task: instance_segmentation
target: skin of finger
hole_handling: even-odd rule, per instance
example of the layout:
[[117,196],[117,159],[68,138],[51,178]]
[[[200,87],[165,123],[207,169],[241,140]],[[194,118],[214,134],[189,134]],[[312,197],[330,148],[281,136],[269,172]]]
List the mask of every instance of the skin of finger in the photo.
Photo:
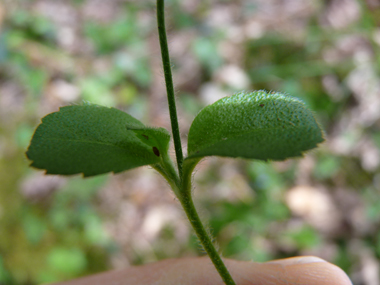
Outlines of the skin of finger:
[[[124,270],[112,271],[83,278],[68,282],[57,283],[56,285],[95,285],[99,284],[120,285],[138,284],[143,285],[188,285],[192,284],[213,285],[222,285],[224,284],[209,259],[205,257],[203,258],[171,259],[142,266],[132,267]],[[351,285],[352,283],[344,272],[339,268],[320,259],[312,262],[303,262],[295,258],[265,263],[258,263],[237,261],[228,259],[224,260],[232,275],[235,281],[239,285],[280,285],[291,284],[296,285],[300,284],[317,285]]]
[[272,284],[277,285],[283,285],[287,284],[298,285],[304,284],[313,285],[352,285],[352,283],[343,270],[336,266],[321,259],[314,257],[297,257],[293,258],[278,260],[266,263],[257,263],[252,267],[252,263],[242,262],[232,260],[232,263],[228,263],[228,266],[236,276],[236,283],[243,285],[268,285]]

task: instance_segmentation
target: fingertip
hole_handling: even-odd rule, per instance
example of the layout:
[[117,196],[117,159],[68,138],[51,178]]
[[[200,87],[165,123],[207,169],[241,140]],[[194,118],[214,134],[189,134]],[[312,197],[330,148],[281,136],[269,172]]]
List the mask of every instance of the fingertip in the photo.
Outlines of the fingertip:
[[344,271],[337,266],[317,257],[311,256],[305,256],[303,257],[297,257],[272,261],[262,264],[266,270],[271,271],[277,276],[277,285],[284,284],[298,284],[321,285],[352,285],[352,283]]

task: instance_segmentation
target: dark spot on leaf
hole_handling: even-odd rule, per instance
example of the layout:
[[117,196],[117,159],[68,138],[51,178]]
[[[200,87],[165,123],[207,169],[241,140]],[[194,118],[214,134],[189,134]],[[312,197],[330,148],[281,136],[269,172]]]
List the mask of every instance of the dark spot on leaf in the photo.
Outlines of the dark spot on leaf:
[[264,104],[261,104],[258,106],[263,107],[264,107]]
[[143,137],[148,140],[150,138],[146,135],[142,134]]
[[160,153],[158,149],[156,148],[158,147],[153,147],[153,151],[155,155],[159,157],[160,155]]

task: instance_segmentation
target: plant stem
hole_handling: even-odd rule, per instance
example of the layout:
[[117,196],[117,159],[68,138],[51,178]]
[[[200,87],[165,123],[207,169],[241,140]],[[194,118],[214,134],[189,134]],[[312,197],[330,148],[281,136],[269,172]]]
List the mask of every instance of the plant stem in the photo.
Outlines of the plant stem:
[[191,195],[192,195],[191,191],[192,187],[191,183],[192,173],[195,167],[200,160],[199,158],[194,158],[192,159],[185,159],[183,167],[183,178],[181,181],[181,197],[180,201],[191,224],[197,236],[203,247],[209,256],[214,265],[225,284],[230,285],[235,285],[235,283],[217,251],[214,246],[209,235],[205,229],[200,219],[193,202]]
[[152,167],[158,171],[167,181],[178,199],[180,200],[182,195],[181,194],[180,190],[181,188],[181,184],[180,179],[173,163],[170,157],[167,153],[162,153],[162,160],[160,164],[152,165]]
[[207,253],[225,284],[230,285],[235,285],[235,283],[217,251],[212,242],[210,237],[206,231],[202,223],[196,210],[193,202],[191,196],[191,192],[188,188],[187,191],[183,191],[182,196],[181,203],[190,222],[196,234],[204,249]]
[[180,201],[189,220],[199,240],[209,256],[224,282],[226,285],[236,285],[214,246],[210,237],[207,233],[201,221],[193,203],[191,195],[191,173],[195,166],[197,161],[190,160],[186,165],[185,174],[182,170],[184,160],[182,150],[175,100],[169,53],[165,27],[164,0],[157,0],[157,17],[158,29],[165,79],[169,108],[172,130],[177,162],[179,176],[177,177],[169,156],[162,160],[161,165],[154,166],[168,181],[177,197]]
[[172,76],[170,60],[165,25],[164,0],[157,0],[157,19],[159,38],[162,58],[165,80],[168,100],[172,131],[176,156],[177,164],[179,173],[179,177],[182,177],[182,170],[183,156],[177,114],[175,98],[173,81]]

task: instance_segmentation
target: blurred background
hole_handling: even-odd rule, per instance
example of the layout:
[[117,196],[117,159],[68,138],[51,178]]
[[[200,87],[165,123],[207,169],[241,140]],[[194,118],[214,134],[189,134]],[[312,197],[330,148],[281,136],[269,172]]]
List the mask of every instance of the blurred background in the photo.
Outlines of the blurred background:
[[[167,21],[182,136],[185,149],[187,132],[194,117],[202,107],[237,91],[262,89],[282,91],[302,99],[315,113],[326,133],[326,142],[303,158],[274,163],[216,158],[207,158],[196,168],[194,196],[197,206],[225,257],[243,260],[261,261],[298,255],[316,255],[340,266],[351,278],[354,284],[379,285],[380,253],[380,2],[376,0],[207,0],[169,0],[167,4]],[[49,176],[28,167],[29,163],[24,154],[34,130],[42,117],[62,106],[88,101],[122,109],[147,124],[170,128],[156,25],[154,1],[97,0],[1,0],[0,9],[0,284],[36,284],[70,279],[106,270],[153,262],[166,258],[196,256],[203,253],[177,201],[162,178],[151,169],[144,167],[116,175],[104,175],[92,178]]]

